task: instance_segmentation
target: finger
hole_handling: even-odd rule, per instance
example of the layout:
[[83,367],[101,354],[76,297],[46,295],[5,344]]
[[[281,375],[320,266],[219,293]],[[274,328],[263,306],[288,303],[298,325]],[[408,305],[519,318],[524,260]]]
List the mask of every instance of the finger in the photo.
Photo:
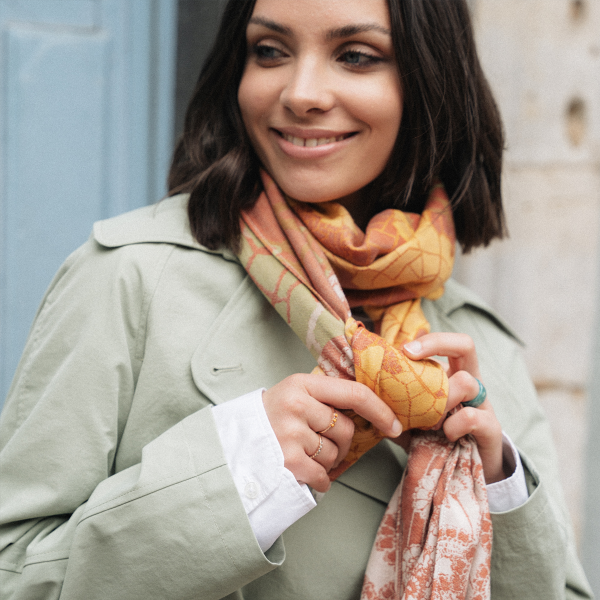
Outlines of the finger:
[[446,407],[446,412],[450,411],[461,403],[469,401],[475,398],[479,393],[479,382],[475,377],[466,371],[462,370],[455,373],[449,377],[449,392]]
[[[343,459],[349,451],[355,427],[354,423],[350,418],[339,411],[333,410],[332,414],[336,414],[335,422],[332,428],[328,426],[334,421],[333,417],[329,422],[324,429],[328,430],[320,434],[334,443],[338,449],[339,453],[339,457],[336,456],[336,464],[332,465],[335,466]],[[316,417],[309,416],[309,427],[318,433],[323,430],[318,428],[323,424],[323,420],[316,422]],[[324,405],[320,405],[327,408],[331,411],[331,407]]]
[[295,477],[300,484],[305,483],[318,492],[327,492],[331,485],[326,469],[317,462],[313,460],[308,460]]
[[297,480],[301,483],[306,483],[318,491],[327,491],[329,486],[327,474],[332,467],[337,457],[338,451],[337,446],[320,434],[314,434],[312,441],[313,443],[307,447],[303,458],[301,459],[302,465],[295,471]]
[[310,428],[317,433],[329,436],[333,433],[334,429],[340,424],[344,417],[343,413],[328,405],[323,403],[317,399],[311,397],[312,402],[309,401],[308,406],[307,422]]
[[[304,444],[310,444],[314,436],[307,437],[308,430],[318,433],[326,429],[324,435],[333,441],[339,449],[339,453],[335,466],[345,457],[350,448],[354,431],[354,422],[344,414],[328,405],[321,402],[310,395],[301,387],[292,395],[278,394],[277,385],[272,390],[268,391],[269,397],[274,393],[278,396],[275,401],[277,405],[277,410],[281,415],[284,424],[277,427],[276,433],[281,445],[287,448],[290,440],[294,439]],[[305,446],[306,452],[310,455],[309,446]]]
[[370,422],[386,436],[397,437],[402,431],[402,426],[391,409],[371,390],[366,386],[358,382],[317,375],[294,375],[295,385],[301,386],[307,394],[322,403],[341,409],[351,409]]
[[334,462],[333,467],[337,467],[340,462],[344,459],[350,449],[355,429],[355,423],[348,417],[340,413],[335,427],[329,430],[324,436],[330,440],[338,448],[338,454]]
[[490,483],[504,479],[502,451],[502,429],[492,409],[488,410],[482,410],[470,407],[464,407],[446,419],[443,426],[445,436],[453,442],[466,435],[471,434],[476,440],[483,467],[486,483]]
[[448,413],[464,402],[471,400],[479,393],[479,385],[478,380],[469,373],[465,371],[458,371],[449,377],[449,389],[447,401],[443,415],[433,429],[438,431],[442,427]]
[[[321,435],[321,440],[317,438],[313,440],[314,444],[313,443],[308,451],[307,449],[307,455],[311,460],[315,461],[324,467],[328,473],[337,463],[339,454],[339,448],[335,443]],[[312,454],[309,453],[313,450]],[[321,448],[319,452],[319,447]]]
[[321,430],[316,430],[318,434],[319,433],[325,435],[330,429],[334,428],[337,422],[339,415],[337,411],[333,408],[331,409],[332,411],[331,418],[328,424]]
[[465,333],[430,333],[404,345],[403,349],[408,357],[417,360],[437,355],[448,357],[451,374],[462,369],[479,378],[479,368],[475,346],[473,339]]
[[[319,455],[314,458],[310,458],[318,450],[319,444],[319,436],[313,432],[312,436],[305,435],[300,443],[296,443],[292,440],[286,440],[282,446],[282,450],[284,454],[284,465],[294,476],[299,483],[305,483],[317,490],[323,492],[329,490],[327,470],[317,459],[325,460],[331,450],[325,445],[330,442],[323,441],[323,446]],[[320,455],[325,455],[322,459]],[[331,460],[330,456],[327,460]]]
[[[278,390],[282,388],[284,383],[287,391],[283,400],[292,412],[304,411],[307,416],[314,411],[314,404],[308,411],[309,397],[330,406],[324,414],[321,410],[319,422],[312,422],[313,430],[322,429],[322,424],[328,420],[321,415],[325,414],[330,415],[332,406],[339,409],[351,409],[369,421],[385,435],[396,438],[402,431],[402,426],[391,409],[372,391],[366,386],[358,382],[309,374],[296,374],[287,378],[263,394],[263,400],[278,394]],[[289,394],[289,387],[295,388],[296,394]]]

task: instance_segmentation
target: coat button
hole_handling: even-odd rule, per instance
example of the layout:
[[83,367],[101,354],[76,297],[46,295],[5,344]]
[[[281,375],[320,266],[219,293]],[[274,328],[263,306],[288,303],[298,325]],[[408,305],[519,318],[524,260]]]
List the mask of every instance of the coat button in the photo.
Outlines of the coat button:
[[252,481],[246,484],[244,488],[244,493],[246,497],[250,499],[254,499],[258,497],[260,488],[256,482]]

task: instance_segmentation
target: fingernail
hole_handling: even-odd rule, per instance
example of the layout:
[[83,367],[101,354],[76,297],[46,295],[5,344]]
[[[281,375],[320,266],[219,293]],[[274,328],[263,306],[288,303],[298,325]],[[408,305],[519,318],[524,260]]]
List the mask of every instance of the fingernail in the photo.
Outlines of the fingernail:
[[419,354],[422,350],[422,343],[417,340],[415,340],[404,345],[404,350],[405,350],[412,354]]
[[402,425],[398,419],[395,419],[395,420],[392,426],[392,435],[393,437],[397,437],[401,434],[403,429]]

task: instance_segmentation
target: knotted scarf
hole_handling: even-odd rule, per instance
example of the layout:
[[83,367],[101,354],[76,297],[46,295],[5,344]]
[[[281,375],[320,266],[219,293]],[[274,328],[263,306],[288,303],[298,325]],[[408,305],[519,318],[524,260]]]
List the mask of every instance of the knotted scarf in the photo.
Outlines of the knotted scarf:
[[[343,206],[333,201],[316,205],[285,200],[272,178],[262,172],[263,191],[253,208],[242,214],[242,236],[238,256],[252,280],[318,361],[314,372],[364,383],[392,408],[406,429],[431,429],[444,413],[449,385],[444,369],[434,360],[413,361],[404,355],[401,345],[429,331],[429,325],[421,309],[420,298],[438,299],[443,293],[443,284],[452,272],[455,236],[450,205],[442,185],[435,185],[421,215],[388,209],[374,216],[363,233]],[[408,461],[401,484],[390,503],[378,531],[365,578],[362,598],[372,600],[394,598],[490,598],[491,523],[481,463],[475,442],[469,437],[452,444],[441,433],[419,432],[413,436]],[[332,481],[385,436],[353,411],[345,411],[355,422],[355,432],[348,456],[330,475]],[[360,306],[374,322],[375,333],[370,332],[350,311]]]

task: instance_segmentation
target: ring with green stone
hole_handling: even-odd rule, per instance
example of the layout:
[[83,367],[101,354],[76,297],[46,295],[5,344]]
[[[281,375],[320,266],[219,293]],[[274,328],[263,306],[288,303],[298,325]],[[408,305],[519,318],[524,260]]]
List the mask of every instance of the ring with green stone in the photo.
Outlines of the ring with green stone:
[[487,396],[487,392],[481,381],[479,379],[475,378],[479,385],[479,391],[475,398],[468,401],[462,402],[462,405],[466,407],[472,407],[476,408],[480,406],[485,400]]

